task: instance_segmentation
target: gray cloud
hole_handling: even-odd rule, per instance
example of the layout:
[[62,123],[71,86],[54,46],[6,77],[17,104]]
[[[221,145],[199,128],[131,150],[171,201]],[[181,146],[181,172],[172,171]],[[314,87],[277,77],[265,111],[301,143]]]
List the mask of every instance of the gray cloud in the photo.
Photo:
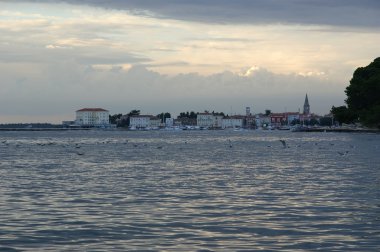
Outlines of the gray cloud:
[[[74,113],[75,109],[86,106],[99,106],[107,108],[113,113],[126,113],[135,108],[141,109],[145,113],[158,113],[164,111],[169,111],[175,115],[182,111],[191,110],[202,111],[206,109],[231,113],[243,113],[245,106],[252,106],[255,112],[262,112],[267,108],[276,111],[297,111],[302,104],[306,91],[309,95],[313,112],[322,113],[327,113],[332,105],[339,105],[343,103],[344,97],[343,84],[316,77],[306,77],[293,74],[285,75],[277,74],[264,69],[258,70],[248,77],[227,71],[207,76],[203,76],[195,73],[179,74],[172,76],[163,75],[139,65],[126,70],[116,66],[108,70],[102,70],[79,64],[74,61],[69,61],[40,66],[34,65],[27,71],[20,66],[0,67],[0,73],[2,77],[2,91],[0,95],[0,114],[6,115],[29,114],[49,115]],[[42,72],[44,75],[36,75],[32,72]],[[324,90],[330,90],[327,96]]]
[[66,2],[72,4],[84,4],[98,7],[114,9],[127,10],[136,14],[149,15],[149,13],[157,17],[203,22],[226,23],[265,24],[289,23],[294,24],[345,26],[365,27],[376,28],[380,27],[380,1],[376,0],[283,0],[259,0],[255,1],[249,0],[193,0],[189,1],[183,0],[130,0],[126,1],[122,0],[84,0],[80,1],[68,0],[29,0],[29,2]]

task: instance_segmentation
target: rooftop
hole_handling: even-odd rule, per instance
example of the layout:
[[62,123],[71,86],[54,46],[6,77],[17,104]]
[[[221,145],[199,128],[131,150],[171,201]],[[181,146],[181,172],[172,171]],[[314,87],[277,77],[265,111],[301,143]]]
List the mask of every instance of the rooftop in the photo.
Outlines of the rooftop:
[[76,111],[77,112],[107,112],[109,111],[101,108],[84,108]]

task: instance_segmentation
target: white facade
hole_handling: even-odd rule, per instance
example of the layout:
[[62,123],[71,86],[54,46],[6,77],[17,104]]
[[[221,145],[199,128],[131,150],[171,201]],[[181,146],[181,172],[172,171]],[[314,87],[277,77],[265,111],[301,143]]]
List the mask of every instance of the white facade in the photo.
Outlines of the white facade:
[[104,109],[98,108],[85,108],[76,111],[76,121],[75,121],[77,125],[86,126],[108,126],[109,124],[109,111]]
[[151,117],[150,120],[150,125],[149,127],[155,128],[160,127],[162,122],[160,118],[155,117]]
[[130,117],[130,128],[145,128],[150,127],[150,116],[134,116]]
[[130,119],[130,123],[129,127],[138,129],[139,128],[155,128],[160,126],[161,124],[161,119],[158,118],[150,115],[140,115],[138,116],[132,116]]
[[255,122],[256,120],[256,126],[258,127],[262,127],[269,126],[271,124],[271,120],[269,116],[266,116],[256,115]]
[[165,126],[168,127],[173,127],[174,125],[174,119],[172,118],[166,118],[165,121]]
[[242,128],[244,124],[244,119],[240,117],[227,117],[222,119],[222,127],[223,129],[228,128]]
[[201,113],[197,115],[197,126],[206,128],[211,127],[213,127],[214,123],[214,115],[213,115],[210,113]]
[[207,128],[212,128],[210,127],[217,128],[221,128],[222,126],[222,122],[223,116],[221,115],[214,115],[210,113],[201,113],[197,115],[197,126]]
[[225,116],[217,115],[215,116],[214,117],[214,122],[213,127],[216,128],[222,128],[222,121],[224,117]]

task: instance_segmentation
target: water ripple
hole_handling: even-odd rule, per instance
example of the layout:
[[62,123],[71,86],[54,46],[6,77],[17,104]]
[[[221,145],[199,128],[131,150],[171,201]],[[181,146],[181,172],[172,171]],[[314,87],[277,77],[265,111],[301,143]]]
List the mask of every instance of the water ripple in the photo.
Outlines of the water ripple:
[[[162,132],[87,131],[83,132],[0,132],[0,250],[9,251],[128,251],[132,250],[195,251],[235,251],[239,250],[292,251],[380,251],[380,158],[378,154],[380,135],[366,134],[301,133],[279,132],[232,132],[226,131]],[[287,148],[283,147],[279,139],[286,140]]]

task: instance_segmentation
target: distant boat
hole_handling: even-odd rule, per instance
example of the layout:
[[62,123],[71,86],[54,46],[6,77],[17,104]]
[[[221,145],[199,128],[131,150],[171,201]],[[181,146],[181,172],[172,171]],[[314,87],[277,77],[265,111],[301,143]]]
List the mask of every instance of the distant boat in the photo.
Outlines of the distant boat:
[[294,132],[303,132],[308,131],[308,128],[304,126],[298,125],[300,126],[298,126],[291,128],[291,131]]
[[288,130],[292,129],[288,126],[282,126],[277,128],[279,129],[277,130]]

